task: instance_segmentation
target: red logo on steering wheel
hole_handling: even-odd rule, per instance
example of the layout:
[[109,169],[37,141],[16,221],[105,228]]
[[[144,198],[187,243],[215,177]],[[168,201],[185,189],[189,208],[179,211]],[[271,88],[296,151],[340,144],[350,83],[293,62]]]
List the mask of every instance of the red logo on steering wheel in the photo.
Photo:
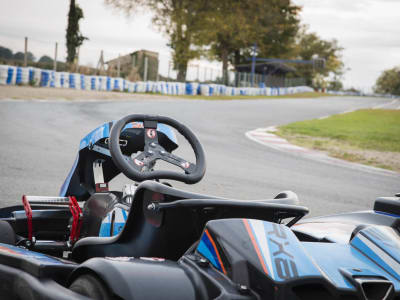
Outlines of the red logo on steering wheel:
[[189,168],[190,165],[189,162],[183,162],[181,165],[182,167],[186,169]]
[[156,133],[155,129],[147,129],[146,133],[149,138],[154,139],[156,137]]

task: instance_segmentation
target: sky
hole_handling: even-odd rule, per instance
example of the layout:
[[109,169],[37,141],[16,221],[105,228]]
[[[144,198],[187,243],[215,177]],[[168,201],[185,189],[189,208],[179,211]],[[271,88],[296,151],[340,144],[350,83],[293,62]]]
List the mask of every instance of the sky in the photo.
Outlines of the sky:
[[[382,71],[400,64],[400,0],[291,0],[296,4],[303,7],[300,16],[302,24],[308,24],[310,32],[315,32],[323,39],[329,40],[335,38],[344,49],[343,56],[347,71],[343,79],[346,87],[355,87],[369,92]],[[140,49],[145,49],[160,52],[160,73],[166,75],[171,57],[167,37],[152,27],[150,12],[127,17],[122,13],[104,5],[103,0],[77,0],[84,12],[85,17],[80,24],[81,32],[89,38],[80,49],[80,63],[87,65],[96,66],[100,55],[100,50],[104,50],[104,59],[108,60]],[[24,50],[24,37],[28,37],[28,49],[38,58],[44,54],[54,56],[55,43],[58,42],[58,59],[66,59],[65,37],[69,0],[0,0],[0,45],[10,48],[15,52]],[[220,63],[200,61],[202,76],[218,75]],[[192,66],[189,70],[189,77],[195,78],[197,69]]]

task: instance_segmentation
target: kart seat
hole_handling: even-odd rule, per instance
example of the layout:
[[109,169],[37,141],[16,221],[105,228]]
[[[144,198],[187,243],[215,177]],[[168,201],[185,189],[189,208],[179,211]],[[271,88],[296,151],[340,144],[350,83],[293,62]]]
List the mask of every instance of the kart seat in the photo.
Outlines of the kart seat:
[[[74,246],[72,252],[72,258],[76,261],[81,262],[93,257],[103,257],[107,256],[114,257],[118,256],[147,257],[161,257],[171,259],[178,259],[183,252],[196,240],[200,234],[192,224],[191,216],[180,214],[179,210],[172,210],[168,214],[149,212],[146,206],[154,201],[167,202],[184,199],[219,199],[214,197],[182,191],[154,181],[145,181],[139,185],[135,193],[131,208],[123,230],[118,235],[111,237],[86,237],[79,240]],[[161,226],[167,224],[169,226]]]
[[0,243],[15,245],[16,243],[16,235],[14,230],[11,225],[7,222],[2,220],[0,220]]
[[[289,216],[298,215],[298,211],[304,215],[309,211],[305,208],[295,206],[298,202],[297,196],[292,192],[284,192],[277,195],[276,199],[249,201],[231,200],[186,192],[152,181],[145,181],[139,185],[136,191],[129,214],[123,229],[118,235],[111,237],[85,237],[78,241],[72,249],[72,259],[76,261],[81,262],[93,257],[115,257],[119,256],[130,257],[160,257],[173,260],[179,259],[192,244],[198,240],[206,221],[217,218],[255,218],[269,220],[273,220],[276,215],[274,209],[278,209],[283,212],[287,211]],[[184,200],[181,206],[166,210],[149,210],[148,205],[155,203],[165,204],[178,201]],[[185,203],[191,203],[197,205],[198,201],[205,208],[204,215],[199,215],[192,207],[185,207]],[[207,209],[214,201],[220,209]]]

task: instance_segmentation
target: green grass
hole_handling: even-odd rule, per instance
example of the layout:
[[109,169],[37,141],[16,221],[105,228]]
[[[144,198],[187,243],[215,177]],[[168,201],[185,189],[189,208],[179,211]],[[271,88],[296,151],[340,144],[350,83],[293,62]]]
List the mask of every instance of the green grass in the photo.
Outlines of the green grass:
[[[315,92],[307,92],[301,93],[288,95],[274,96],[245,96],[241,95],[237,96],[228,96],[224,95],[218,96],[213,96],[191,95],[176,95],[154,94],[157,95],[178,98],[198,100],[254,100],[267,99],[302,98],[313,98],[326,97],[330,97],[335,96],[330,94]],[[147,95],[150,93],[142,93]]]
[[317,119],[313,120],[297,122],[280,127],[278,134],[284,137],[289,138],[295,136],[302,137],[306,136],[320,138],[324,139],[315,142],[321,145],[315,145],[315,148],[322,147],[324,143],[328,143],[331,141],[338,142],[361,149],[367,149],[381,151],[400,152],[400,110],[360,110],[351,113],[336,115],[321,120]]

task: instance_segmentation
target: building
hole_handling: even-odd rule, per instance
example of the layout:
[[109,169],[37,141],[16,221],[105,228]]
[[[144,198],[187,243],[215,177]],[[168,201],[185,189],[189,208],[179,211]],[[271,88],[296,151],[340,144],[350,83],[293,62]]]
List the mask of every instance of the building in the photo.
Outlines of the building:
[[158,70],[159,64],[158,53],[156,52],[145,50],[141,50],[113,59],[105,63],[108,65],[108,72],[110,76],[118,76],[122,77],[131,81],[156,81],[158,77]]
[[[254,83],[263,83],[267,86],[271,87],[282,86],[286,86],[286,77],[287,73],[296,71],[295,69],[285,64],[279,63],[261,63],[255,63],[255,76],[257,79]],[[249,64],[243,64],[235,66],[235,71],[239,72],[239,76],[236,80],[243,81],[251,81],[250,76],[252,65],[251,63]],[[239,81],[236,85],[240,85]]]

